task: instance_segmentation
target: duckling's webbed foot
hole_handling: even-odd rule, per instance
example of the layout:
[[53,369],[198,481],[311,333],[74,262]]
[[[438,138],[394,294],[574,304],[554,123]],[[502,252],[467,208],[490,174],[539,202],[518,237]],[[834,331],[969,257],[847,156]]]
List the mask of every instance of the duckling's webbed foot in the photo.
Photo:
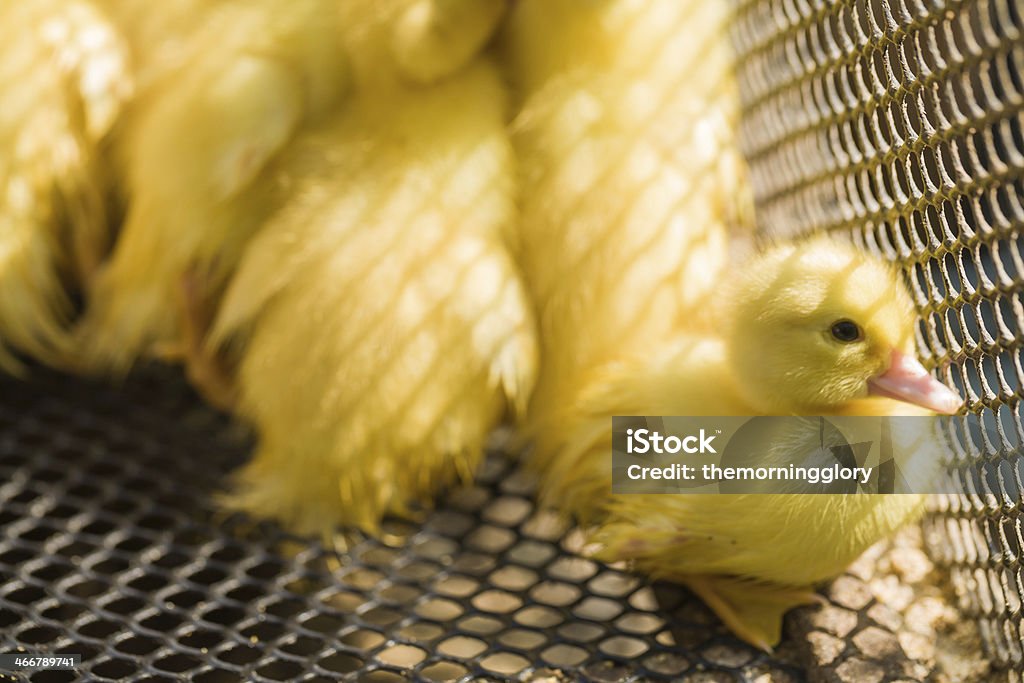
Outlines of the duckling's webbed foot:
[[686,576],[679,579],[681,583],[697,594],[736,636],[763,651],[771,652],[781,639],[783,615],[794,607],[812,604],[825,604],[826,600],[810,588],[787,587],[727,577],[707,576]]

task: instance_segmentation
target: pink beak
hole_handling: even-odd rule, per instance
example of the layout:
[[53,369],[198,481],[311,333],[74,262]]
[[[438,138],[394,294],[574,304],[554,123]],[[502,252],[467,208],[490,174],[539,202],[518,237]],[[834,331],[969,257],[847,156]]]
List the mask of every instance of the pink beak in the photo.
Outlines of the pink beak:
[[869,395],[886,397],[916,405],[941,414],[953,414],[960,408],[962,400],[956,393],[930,375],[927,371],[915,358],[894,350],[892,354],[890,367],[882,374],[867,381]]

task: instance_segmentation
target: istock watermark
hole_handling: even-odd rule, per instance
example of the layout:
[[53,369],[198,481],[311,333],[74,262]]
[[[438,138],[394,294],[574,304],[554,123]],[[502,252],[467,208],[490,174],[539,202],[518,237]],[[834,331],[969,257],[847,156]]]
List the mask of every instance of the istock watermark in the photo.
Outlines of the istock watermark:
[[712,443],[716,436],[707,436],[704,429],[700,429],[699,434],[680,437],[673,435],[664,436],[657,432],[653,432],[647,429],[637,429],[627,428],[627,453],[644,454],[650,452],[661,454],[666,453],[677,453],[681,451],[687,453],[716,453]]
[[[966,439],[993,438],[999,435],[975,415],[948,417],[796,417],[792,416],[742,417],[621,416],[612,418],[613,493],[739,494],[864,494],[963,493],[972,481],[1000,476],[998,463],[969,461],[955,444]],[[1007,453],[1007,458],[1018,458],[1019,453]]]

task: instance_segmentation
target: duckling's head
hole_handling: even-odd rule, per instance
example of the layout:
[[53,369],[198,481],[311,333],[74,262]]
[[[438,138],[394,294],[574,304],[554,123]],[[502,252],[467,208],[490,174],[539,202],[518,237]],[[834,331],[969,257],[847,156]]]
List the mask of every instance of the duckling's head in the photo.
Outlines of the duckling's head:
[[804,241],[772,247],[750,261],[733,284],[728,327],[728,353],[741,392],[755,410],[764,414],[832,414],[855,400],[880,395],[913,404],[938,413],[951,414],[959,408],[961,400],[955,393],[929,375],[913,355],[913,327],[917,318],[911,300],[895,267],[835,238],[819,236]]

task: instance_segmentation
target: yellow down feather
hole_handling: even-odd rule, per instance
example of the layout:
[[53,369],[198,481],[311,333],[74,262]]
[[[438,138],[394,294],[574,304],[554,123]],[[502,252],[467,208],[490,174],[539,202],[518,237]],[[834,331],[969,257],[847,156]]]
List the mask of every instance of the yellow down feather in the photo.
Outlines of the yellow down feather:
[[118,127],[114,143],[127,214],[114,250],[89,292],[87,314],[79,328],[83,365],[92,370],[122,372],[143,355],[181,356],[193,353],[202,329],[248,237],[260,226],[282,188],[275,182],[273,160],[301,126],[316,121],[336,105],[345,88],[347,64],[340,46],[339,18],[335,0],[175,0],[155,3],[144,0],[99,0],[129,41],[136,65],[137,94]]
[[584,391],[585,377],[594,369],[680,329],[697,327],[709,294],[719,285],[716,275],[725,263],[727,227],[741,223],[748,200],[735,140],[738,106],[726,35],[730,3],[665,0],[519,0],[503,34],[504,59],[520,100],[511,131],[521,168],[520,260],[537,308],[542,351],[539,384],[531,406],[531,427],[543,451],[547,426]]
[[0,369],[17,372],[20,366],[11,353],[14,349],[44,361],[56,362],[67,349],[66,323],[70,310],[68,291],[90,275],[105,248],[108,237],[107,174],[98,149],[131,91],[127,48],[99,10],[86,0],[44,0],[0,3],[0,233]]
[[509,405],[521,409],[533,383],[536,348],[528,301],[504,237],[514,217],[513,158],[505,128],[506,93],[494,66],[477,53],[500,16],[502,1],[340,2],[344,42],[352,67],[352,94],[335,118],[303,136],[283,157],[280,172],[290,188],[289,197],[249,246],[224,301],[214,331],[214,340],[238,355],[239,411],[256,425],[260,443],[253,462],[243,469],[229,504],[260,517],[275,517],[300,532],[329,532],[339,524],[374,531],[385,513],[407,513],[412,505],[426,503],[441,484],[474,472],[486,436]]

